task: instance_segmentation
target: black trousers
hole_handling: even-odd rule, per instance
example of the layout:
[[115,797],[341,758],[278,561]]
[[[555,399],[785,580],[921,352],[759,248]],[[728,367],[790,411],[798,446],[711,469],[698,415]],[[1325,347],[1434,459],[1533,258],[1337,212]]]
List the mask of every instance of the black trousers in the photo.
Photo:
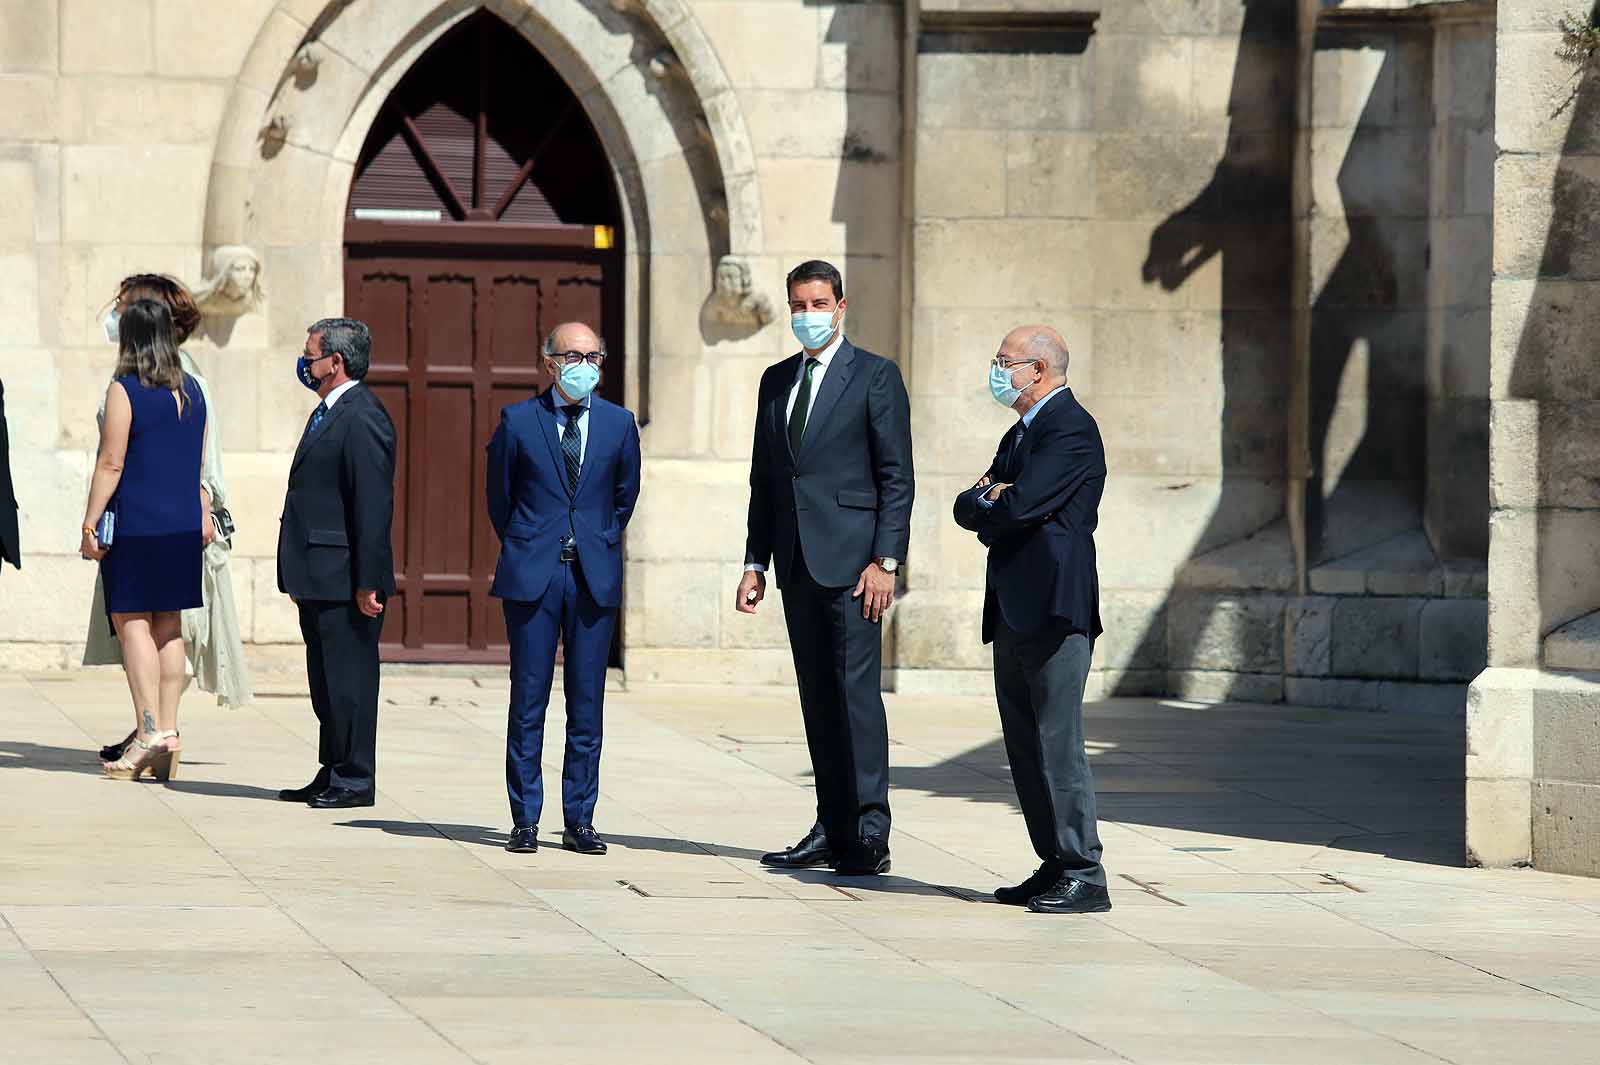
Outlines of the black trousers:
[[1056,622],[1034,633],[1019,634],[1000,621],[993,645],[996,694],[1005,744],[1018,797],[1033,846],[1041,861],[1060,865],[1069,876],[1105,887],[1093,780],[1085,749],[1082,702],[1093,646],[1091,639]]
[[797,543],[792,568],[781,593],[816,786],[818,819],[835,850],[846,847],[862,836],[889,836],[887,721],[881,693],[881,624],[863,618],[861,600],[852,598],[853,587],[831,588],[815,583]]
[[352,601],[299,601],[299,621],[306,648],[307,671],[313,707],[320,723],[318,778],[332,786],[363,790],[374,787],[379,675],[379,641],[384,615],[369,619]]

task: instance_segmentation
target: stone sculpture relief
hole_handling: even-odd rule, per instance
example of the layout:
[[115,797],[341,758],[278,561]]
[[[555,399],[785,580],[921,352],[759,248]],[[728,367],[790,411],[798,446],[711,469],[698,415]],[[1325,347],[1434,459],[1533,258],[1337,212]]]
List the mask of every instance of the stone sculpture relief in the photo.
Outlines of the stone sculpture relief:
[[726,255],[719,260],[716,270],[713,289],[703,308],[701,317],[702,329],[709,339],[728,339],[745,337],[757,332],[775,319],[776,313],[768,297],[754,290],[751,272],[747,263],[736,256]]
[[243,245],[222,245],[212,253],[212,272],[195,293],[197,305],[207,318],[235,318],[260,308],[264,295],[260,279],[262,262],[255,251]]

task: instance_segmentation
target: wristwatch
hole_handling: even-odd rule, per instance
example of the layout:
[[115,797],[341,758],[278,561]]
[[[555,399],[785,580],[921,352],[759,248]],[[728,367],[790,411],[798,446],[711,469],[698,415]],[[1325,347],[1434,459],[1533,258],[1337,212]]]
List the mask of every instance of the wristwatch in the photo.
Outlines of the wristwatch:
[[874,560],[886,573],[893,574],[897,571],[899,564],[898,560],[891,558],[883,557]]

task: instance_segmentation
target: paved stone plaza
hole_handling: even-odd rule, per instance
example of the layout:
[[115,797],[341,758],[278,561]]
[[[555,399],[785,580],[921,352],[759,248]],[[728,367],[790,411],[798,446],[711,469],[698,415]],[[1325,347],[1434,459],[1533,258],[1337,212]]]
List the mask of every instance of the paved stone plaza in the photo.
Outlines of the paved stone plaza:
[[[894,767],[894,874],[876,881],[765,872],[756,855],[800,837],[812,818],[806,749],[792,692],[646,687],[611,694],[598,826],[613,846],[607,858],[504,853],[503,681],[397,675],[386,680],[377,808],[319,814],[274,799],[314,769],[314,721],[305,695],[286,682],[242,712],[186,700],[182,778],[170,786],[104,781],[92,752],[127,724],[120,673],[0,677],[0,985],[6,1062],[649,1062],[939,1062],[1518,1063],[1591,1061],[1600,1042],[1600,882],[1533,872],[1462,869],[1462,722],[1416,716],[1122,700],[1092,705],[1089,722],[1115,910],[1100,917],[1045,918],[984,901],[990,889],[1033,868],[989,700],[889,697]],[[559,723],[552,723],[546,771],[559,776]]]

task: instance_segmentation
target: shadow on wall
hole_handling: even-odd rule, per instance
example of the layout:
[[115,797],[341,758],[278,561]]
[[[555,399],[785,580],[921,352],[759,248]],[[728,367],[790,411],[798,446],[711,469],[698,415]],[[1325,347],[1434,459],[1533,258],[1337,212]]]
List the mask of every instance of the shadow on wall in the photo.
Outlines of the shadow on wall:
[[[1292,5],[1260,0],[1246,0],[1228,107],[1229,127],[1225,152],[1209,183],[1193,200],[1154,229],[1142,271],[1144,281],[1175,292],[1213,258],[1221,257],[1220,487],[1213,514],[1192,547],[1191,558],[1254,535],[1282,519],[1287,441],[1286,402],[1291,343],[1292,259],[1291,189],[1293,136],[1294,24]],[[1152,616],[1129,661],[1194,669],[1189,655],[1167,648],[1166,629],[1176,594],[1172,593]],[[1119,694],[1144,694],[1149,682]]]
[[[1464,742],[1459,724],[1450,720],[1349,713],[1226,707],[1187,712],[1149,703],[1113,700],[1086,706],[1086,725],[1101,819],[1124,824],[1174,848],[1228,848],[1227,840],[1197,839],[1195,834],[1292,843],[1448,866],[1463,865],[1465,816],[1462,765]],[[893,788],[1018,807],[1003,740],[997,739],[933,766],[891,768]],[[1307,855],[1301,868],[1319,869],[1316,855]]]
[[[1425,534],[1436,559],[1482,563],[1486,552],[1487,410],[1481,394],[1456,393],[1469,365],[1482,373],[1487,337],[1474,341],[1455,321],[1458,306],[1488,306],[1487,279],[1444,261],[1462,255],[1481,266],[1488,251],[1466,235],[1460,245],[1432,246],[1470,228],[1455,229],[1468,163],[1452,155],[1444,193],[1434,167],[1436,136],[1464,151],[1479,132],[1454,120],[1456,100],[1433,100],[1433,49],[1450,47],[1431,23],[1327,24],[1317,30],[1318,88],[1326,98],[1312,122],[1314,210],[1308,225],[1313,287],[1307,372],[1309,479],[1305,487],[1306,563],[1312,568],[1411,533]],[[1208,187],[1152,233],[1143,279],[1174,292],[1211,258],[1221,256],[1220,487],[1213,515],[1189,552],[1191,560],[1238,542],[1240,560],[1275,574],[1271,588],[1208,567],[1216,586],[1293,594],[1289,522],[1285,520],[1285,471],[1293,444],[1288,389],[1295,352],[1292,315],[1294,27],[1291,6],[1247,0],[1231,91],[1227,148]],[[1137,647],[1146,660],[1165,656],[1166,668],[1287,672],[1278,637],[1233,663],[1198,659],[1215,598],[1191,589],[1185,601],[1182,574]],[[1136,695],[1149,684],[1130,677],[1119,691]],[[1430,433],[1448,454],[1429,459]],[[1338,113],[1345,100],[1360,104],[1359,116]],[[1441,367],[1429,371],[1433,348]]]
[[[1513,276],[1538,278],[1526,300],[1527,314],[1510,368],[1509,398],[1537,402],[1533,411],[1498,408],[1496,417],[1521,426],[1531,417],[1537,422],[1537,464],[1530,483],[1507,485],[1510,494],[1522,497],[1499,499],[1500,506],[1530,508],[1510,520],[1529,525],[1514,534],[1514,540],[1533,545],[1534,556],[1515,568],[1518,583],[1533,580],[1537,588],[1539,631],[1526,641],[1537,647],[1551,631],[1600,607],[1600,585],[1594,564],[1595,518],[1600,511],[1600,484],[1592,467],[1600,445],[1595,414],[1600,408],[1600,382],[1595,353],[1600,342],[1600,317],[1589,297],[1600,274],[1600,258],[1594,250],[1595,219],[1600,216],[1600,186],[1588,161],[1600,153],[1600,75],[1592,65],[1574,75],[1573,88],[1550,119],[1554,122],[1570,110],[1570,122],[1550,195],[1553,217],[1536,262],[1518,263],[1519,249],[1506,249]],[[1501,439],[1522,443],[1511,424]],[[1518,588],[1503,588],[1514,598],[1525,594]],[[1599,2],[1591,8],[1591,21],[1600,14]]]
[[904,364],[908,354],[899,350],[899,235],[901,231],[901,118],[899,98],[901,67],[899,4],[834,4],[832,0],[806,0],[833,9],[821,41],[821,88],[844,90],[845,120],[830,218],[843,229],[843,256],[834,260],[844,275],[850,306],[846,331],[852,343]]

